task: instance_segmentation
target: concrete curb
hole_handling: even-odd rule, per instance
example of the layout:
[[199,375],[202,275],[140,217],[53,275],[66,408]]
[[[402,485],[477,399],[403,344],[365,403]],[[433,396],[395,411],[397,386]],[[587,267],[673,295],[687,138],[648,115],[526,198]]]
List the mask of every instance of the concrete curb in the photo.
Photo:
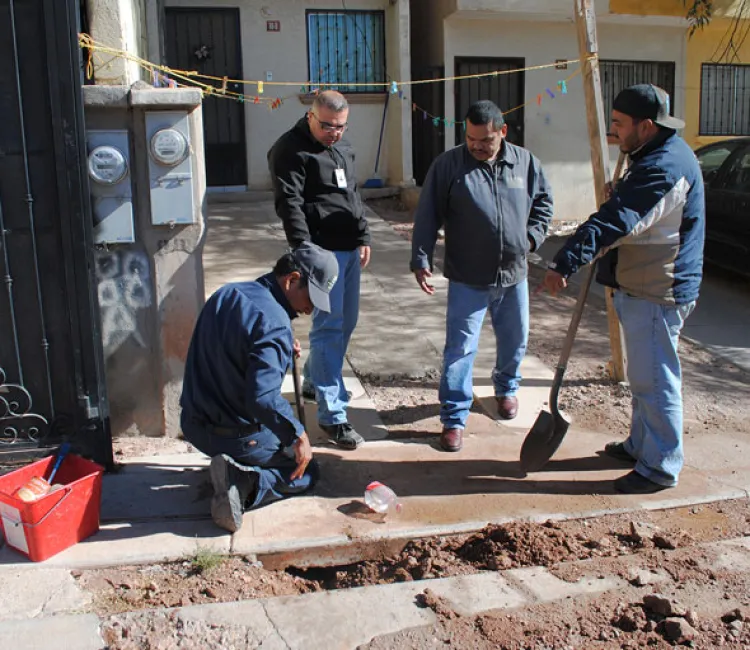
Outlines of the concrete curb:
[[[535,566],[498,572],[488,572],[456,577],[370,586],[292,596],[192,606],[172,609],[143,610],[117,615],[118,619],[133,617],[166,615],[183,621],[202,622],[214,628],[230,627],[246,630],[247,638],[263,639],[263,647],[275,648],[325,650],[332,648],[355,648],[378,636],[395,633],[408,628],[434,624],[438,618],[432,610],[420,606],[417,596],[428,588],[460,616],[474,616],[490,611],[517,609],[582,596],[589,596],[625,588],[629,583],[614,574],[614,569],[606,576],[585,576],[573,583],[558,579],[544,567]],[[104,647],[100,634],[100,620],[93,614],[62,615],[0,622],[0,647],[12,647],[16,650],[35,650],[49,647],[49,638],[65,639],[67,646],[85,650]],[[711,567],[740,566],[750,568],[750,536],[700,545],[715,552]],[[626,554],[620,558],[624,564],[637,564],[638,557]],[[563,562],[560,567],[580,564],[576,562]],[[309,633],[311,629],[317,630],[314,640]]]

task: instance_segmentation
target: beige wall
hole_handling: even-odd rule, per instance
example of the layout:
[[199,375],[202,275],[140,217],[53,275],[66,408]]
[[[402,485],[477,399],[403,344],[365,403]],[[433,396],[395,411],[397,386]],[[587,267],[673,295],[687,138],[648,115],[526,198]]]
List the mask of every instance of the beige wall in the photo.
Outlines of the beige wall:
[[[94,40],[111,47],[119,48],[142,58],[148,58],[148,25],[146,4],[156,0],[88,0],[88,6],[90,29],[90,34]],[[95,57],[95,79],[97,84],[108,85],[129,85],[145,76],[141,68],[136,64],[120,58],[113,58],[108,55],[98,54]]]
[[[559,95],[553,100],[546,97],[540,107],[534,99],[575,70],[574,64],[568,71],[552,69],[527,72],[525,81],[526,101],[531,102],[525,109],[525,146],[540,158],[552,184],[555,197],[555,218],[561,220],[579,220],[587,217],[595,205],[583,90],[580,75],[569,82],[567,95]],[[526,67],[549,63],[559,59],[577,59],[578,51],[574,27],[571,23],[495,20],[470,20],[450,16],[445,22],[445,60],[446,76],[454,75],[454,61],[456,56],[524,57]],[[650,27],[600,23],[598,33],[602,59],[610,59],[676,61],[676,81],[675,114],[684,116],[684,28]],[[446,117],[457,120],[464,116],[454,116],[454,84],[446,83]],[[452,146],[454,139],[453,128],[446,128],[446,147]],[[613,148],[609,155],[614,159],[617,150]]]
[[[308,64],[305,10],[309,8],[332,9],[341,5],[327,0],[312,0],[305,2],[289,0],[237,0],[218,5],[239,7],[240,12],[243,65],[243,78],[250,80],[264,79],[267,71],[272,73],[274,81],[304,82],[308,77]],[[265,189],[271,187],[266,158],[267,151],[279,136],[303,116],[308,107],[296,96],[300,88],[299,84],[281,87],[265,86],[265,93],[281,96],[293,95],[278,109],[271,112],[264,106],[245,103],[245,113],[247,140],[248,186],[253,189]],[[357,175],[361,183],[373,174],[383,113],[384,95],[363,103],[350,96],[352,102],[349,119],[350,126],[347,135],[357,151]],[[387,72],[395,79],[398,73],[408,74],[410,70],[408,32],[408,0],[398,0],[392,6],[388,0],[346,0],[347,9],[386,10]],[[408,110],[407,102],[390,102],[389,117],[381,153],[380,176],[392,184],[398,184],[411,179],[410,136],[403,133],[403,109]],[[166,7],[211,7],[211,0],[167,0]],[[282,30],[278,33],[266,32],[266,20],[280,20]],[[247,93],[256,92],[254,85]]]

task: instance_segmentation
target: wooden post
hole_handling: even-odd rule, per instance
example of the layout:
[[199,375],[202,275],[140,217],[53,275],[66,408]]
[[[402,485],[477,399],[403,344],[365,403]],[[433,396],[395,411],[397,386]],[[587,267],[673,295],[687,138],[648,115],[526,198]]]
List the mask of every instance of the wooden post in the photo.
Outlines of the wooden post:
[[[605,185],[610,179],[610,165],[607,138],[607,119],[604,114],[598,58],[595,58],[598,53],[594,0],[574,0],[574,13],[577,30],[583,80],[594,183],[597,207],[605,201]],[[606,290],[606,298],[609,332],[612,360],[609,367],[612,378],[618,382],[625,381],[625,368],[626,358],[622,342],[619,320],[614,308],[611,290]]]

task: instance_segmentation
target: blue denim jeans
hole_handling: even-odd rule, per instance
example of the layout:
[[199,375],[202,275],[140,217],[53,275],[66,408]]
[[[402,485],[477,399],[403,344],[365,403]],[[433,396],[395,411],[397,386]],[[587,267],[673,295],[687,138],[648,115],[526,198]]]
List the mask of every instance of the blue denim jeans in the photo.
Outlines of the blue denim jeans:
[[496,341],[496,363],[492,374],[495,396],[514,396],[517,392],[521,381],[520,366],[527,347],[529,328],[529,301],[527,280],[509,287],[475,287],[451,281],[449,285],[446,321],[446,339],[439,395],[441,406],[441,422],[445,428],[464,428],[473,399],[473,366],[485,313],[489,310]]
[[627,357],[627,375],[632,394],[632,418],[630,434],[623,446],[637,461],[635,471],[656,483],[668,487],[676,485],[684,462],[683,449],[683,418],[681,366],[678,354],[679,335],[685,321],[695,306],[695,302],[676,306],[664,305],[633,297],[622,291],[616,291],[614,304],[622,326]]
[[319,469],[313,458],[305,473],[301,478],[291,481],[290,477],[296,467],[296,462],[292,448],[285,448],[278,437],[269,429],[261,427],[260,431],[237,438],[218,436],[210,432],[210,428],[198,423],[183,411],[181,423],[184,438],[200,451],[210,457],[226,454],[248,469],[258,474],[258,488],[256,492],[245,505],[246,509],[254,509],[284,498],[303,493],[314,487],[319,475]]
[[313,314],[312,325],[309,335],[310,350],[303,372],[305,384],[314,386],[318,407],[318,419],[320,424],[329,425],[346,423],[348,398],[343,379],[343,364],[350,339],[358,320],[361,275],[359,249],[352,251],[334,251],[339,267],[339,275],[330,293],[331,313],[326,313],[316,309]]

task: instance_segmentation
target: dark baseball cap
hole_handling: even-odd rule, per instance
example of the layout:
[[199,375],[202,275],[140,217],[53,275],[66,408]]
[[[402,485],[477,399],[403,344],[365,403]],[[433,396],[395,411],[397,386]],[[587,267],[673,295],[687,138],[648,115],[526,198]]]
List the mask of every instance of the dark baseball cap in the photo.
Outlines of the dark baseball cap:
[[663,127],[677,130],[685,128],[685,122],[670,115],[670,98],[668,93],[661,88],[652,84],[637,84],[629,87],[620,92],[616,97],[612,109],[637,119],[651,119],[654,123]]
[[291,254],[307,278],[310,298],[315,308],[330,314],[330,301],[329,294],[337,279],[339,271],[338,263],[334,254],[310,242],[302,242]]

